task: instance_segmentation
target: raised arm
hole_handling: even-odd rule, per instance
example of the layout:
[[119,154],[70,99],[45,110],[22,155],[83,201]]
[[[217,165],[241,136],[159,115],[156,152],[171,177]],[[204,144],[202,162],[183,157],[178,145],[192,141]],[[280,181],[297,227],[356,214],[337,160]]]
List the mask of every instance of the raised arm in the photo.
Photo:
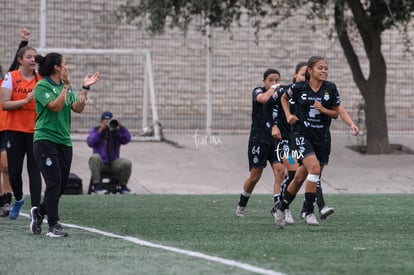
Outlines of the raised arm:
[[71,107],[73,111],[77,113],[81,113],[84,109],[88,99],[87,95],[90,88],[90,86],[94,85],[99,79],[99,73],[97,72],[93,74],[88,73],[85,77],[82,86],[82,91],[77,101],[73,103]]
[[[263,107],[264,115],[268,125],[271,127],[271,133],[274,139],[281,139],[281,134],[279,129],[276,123],[275,124],[275,120],[273,117],[273,110],[277,102],[274,98],[272,95],[264,105],[263,103]],[[277,93],[276,90],[275,93]]]
[[276,90],[278,87],[279,89],[280,84],[276,84],[274,85],[273,85],[265,92],[258,95],[257,96],[256,98],[257,102],[262,103],[260,104],[265,104],[273,94]]
[[29,38],[30,36],[30,32],[28,29],[24,28],[20,29],[21,41],[16,52],[14,59],[8,71],[18,70],[18,64],[19,66],[17,59],[18,61],[18,53],[20,49],[28,45]]

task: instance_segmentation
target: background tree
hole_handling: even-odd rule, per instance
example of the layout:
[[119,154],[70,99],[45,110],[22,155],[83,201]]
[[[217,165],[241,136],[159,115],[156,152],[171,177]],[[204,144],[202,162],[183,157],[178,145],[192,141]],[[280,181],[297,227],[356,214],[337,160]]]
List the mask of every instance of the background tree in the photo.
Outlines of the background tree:
[[[202,18],[204,23],[199,30],[204,31],[207,24],[213,27],[220,27],[224,29],[229,29],[236,24],[240,23],[240,18],[243,13],[247,13],[257,34],[264,28],[276,28],[280,22],[294,13],[295,9],[305,7],[309,9],[308,18],[316,20],[328,20],[334,17],[334,24],[333,28],[341,45],[352,72],[353,78],[365,101],[365,116],[367,132],[366,149],[366,154],[383,154],[390,153],[392,149],[389,141],[385,100],[387,73],[386,63],[381,50],[381,35],[386,29],[398,28],[401,32],[405,41],[406,50],[410,50],[410,41],[407,34],[407,29],[412,18],[411,14],[414,10],[414,1],[398,0],[393,1],[383,0],[254,0],[142,0],[137,3],[128,0],[125,5],[121,5],[117,12],[119,20],[124,20],[128,23],[135,23],[139,26],[154,34],[162,34],[167,26],[171,28],[177,27],[186,32],[193,18]],[[355,40],[361,40],[369,65],[368,75],[364,76],[360,61],[354,49]]]

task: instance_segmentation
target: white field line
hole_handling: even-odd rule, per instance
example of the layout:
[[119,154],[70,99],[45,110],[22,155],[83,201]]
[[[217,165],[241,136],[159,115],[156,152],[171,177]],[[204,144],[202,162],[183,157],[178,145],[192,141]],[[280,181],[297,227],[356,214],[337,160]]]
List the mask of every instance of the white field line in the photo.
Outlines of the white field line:
[[[252,272],[259,274],[272,275],[286,275],[283,273],[277,272],[270,270],[258,267],[248,264],[229,259],[227,259],[209,255],[194,251],[181,249],[169,246],[166,246],[142,240],[134,237],[128,236],[123,236],[93,228],[80,226],[72,224],[62,223],[61,224],[67,227],[73,228],[97,234],[108,237],[120,239],[134,243],[142,246],[161,249],[164,250],[197,258],[203,259],[214,262],[230,266]],[[20,213],[20,215],[25,217],[30,218],[30,215],[25,213]]]

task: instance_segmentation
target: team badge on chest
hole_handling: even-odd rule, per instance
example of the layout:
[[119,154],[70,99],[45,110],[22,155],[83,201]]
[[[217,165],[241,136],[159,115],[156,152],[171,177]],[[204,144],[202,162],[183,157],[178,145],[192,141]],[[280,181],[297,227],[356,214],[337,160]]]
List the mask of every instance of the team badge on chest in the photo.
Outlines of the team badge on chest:
[[326,91],[323,98],[326,102],[327,101],[330,99],[329,93],[327,92]]

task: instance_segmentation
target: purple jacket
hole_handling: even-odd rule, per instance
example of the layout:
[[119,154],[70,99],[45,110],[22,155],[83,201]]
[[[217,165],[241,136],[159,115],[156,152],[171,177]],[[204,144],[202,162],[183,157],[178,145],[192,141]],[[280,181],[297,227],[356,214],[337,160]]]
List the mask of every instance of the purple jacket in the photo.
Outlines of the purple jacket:
[[131,136],[129,130],[125,127],[120,127],[120,129],[116,131],[105,130],[100,134],[98,131],[99,127],[95,127],[91,129],[91,130],[87,139],[87,143],[89,147],[93,148],[93,153],[97,153],[101,156],[104,163],[107,164],[114,160],[118,159],[120,156],[120,146],[126,144],[131,141]]

